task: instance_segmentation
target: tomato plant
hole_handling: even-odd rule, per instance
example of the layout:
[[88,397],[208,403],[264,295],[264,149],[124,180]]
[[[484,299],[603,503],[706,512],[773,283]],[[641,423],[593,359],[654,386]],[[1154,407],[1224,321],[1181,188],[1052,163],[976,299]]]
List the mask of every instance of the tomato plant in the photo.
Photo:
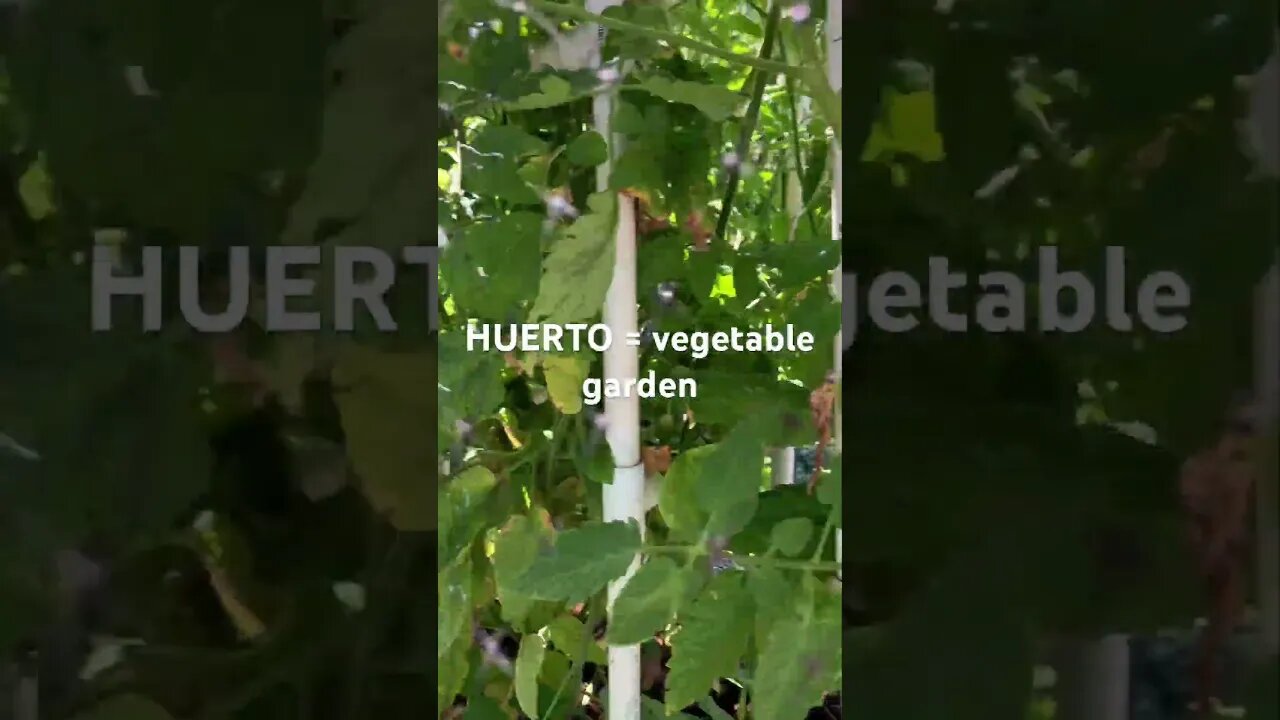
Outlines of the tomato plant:
[[[1240,141],[1244,98],[1235,85],[1272,50],[1273,8],[1248,0],[1166,4],[1064,0],[1033,3],[858,0],[836,32],[824,2],[626,0],[596,16],[577,1],[511,0],[420,0],[204,2],[42,0],[4,11],[0,170],[0,646],[32,649],[18,675],[39,674],[43,716],[98,718],[419,718],[433,700],[440,717],[595,718],[606,713],[609,647],[640,645],[644,717],[838,717],[1005,720],[1047,716],[1032,683],[1049,641],[1188,624],[1201,610],[1175,487],[1179,463],[1214,440],[1227,398],[1249,380],[1252,287],[1275,251],[1267,236],[1276,190]],[[842,305],[830,289],[837,268],[869,277],[892,268],[928,278],[928,258],[946,256],[953,271],[1027,275],[1038,246],[1058,247],[1062,262],[1093,271],[1111,245],[1127,249],[1131,273],[1174,271],[1193,288],[1187,328],[1172,334],[1091,326],[1078,334],[882,331],[860,318],[842,364],[842,441],[830,447],[814,399],[827,397]],[[206,302],[225,302],[228,246],[295,246],[400,248],[439,243],[440,333],[429,331],[426,276],[404,263],[388,300],[399,331],[380,332],[363,316],[353,332],[264,333],[258,276],[248,322],[231,332],[200,336],[182,325],[178,292],[164,293],[162,331],[142,333],[137,310],[121,302],[112,332],[91,333],[93,248],[112,246],[118,271],[137,271],[141,246],[203,248]],[[642,526],[604,520],[602,493],[614,475],[606,414],[584,400],[583,382],[604,372],[598,352],[479,352],[466,348],[466,323],[596,323],[611,279],[620,204],[635,206],[640,374],[696,381],[696,396],[641,400],[641,452],[653,491]],[[658,333],[758,330],[768,325],[811,333],[812,351],[692,353],[658,345]],[[791,446],[804,484],[773,487],[769,450]],[[321,271],[311,300],[328,319],[334,290]],[[610,609],[605,588],[645,558]],[[611,97],[610,133],[599,133],[592,105]],[[827,75],[832,45],[844,55],[843,84]]]
[[[440,445],[454,448],[440,499],[441,701],[547,718],[601,712],[610,685],[602,647],[642,643],[644,712],[791,717],[827,702],[838,713],[841,607],[833,551],[840,514],[838,477],[826,477],[813,496],[802,485],[767,489],[766,449],[817,441],[808,399],[830,372],[840,310],[829,288],[840,250],[832,240],[827,160],[839,121],[824,97],[822,8],[621,4],[604,12],[605,39],[600,63],[583,63],[593,18],[577,7],[530,1],[507,6],[453,3],[441,28],[440,97],[451,127],[440,139],[441,223],[448,241],[441,255],[442,295]],[[613,482],[613,457],[603,431],[610,418],[583,400],[583,381],[602,375],[599,353],[485,353],[466,349],[467,323],[592,322],[599,317],[613,273],[614,229],[622,202],[636,203],[638,322],[645,335],[792,327],[817,339],[811,351],[694,354],[648,340],[640,348],[640,375],[694,380],[696,396],[641,398],[641,434],[646,471],[660,488],[644,528],[602,521],[602,484]],[[518,638],[518,651],[509,674],[474,646],[475,635]],[[637,552],[647,558],[606,614],[605,585],[623,575]],[[612,97],[611,138],[602,137],[593,122],[593,97]],[[803,203],[788,210],[787,184],[804,185]],[[597,192],[597,168],[606,164],[608,189]]]

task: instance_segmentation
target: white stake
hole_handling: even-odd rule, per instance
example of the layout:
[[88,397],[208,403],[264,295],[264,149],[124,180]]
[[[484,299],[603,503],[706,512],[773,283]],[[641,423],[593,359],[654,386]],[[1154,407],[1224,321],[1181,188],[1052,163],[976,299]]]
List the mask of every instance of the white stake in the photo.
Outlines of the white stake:
[[[831,89],[839,95],[842,88],[842,0],[827,0],[828,11],[825,31],[828,51],[827,75]],[[833,241],[839,244],[842,240],[842,149],[833,137],[831,165],[832,188],[831,211]],[[842,392],[836,394],[834,418],[833,447],[836,454],[842,452]],[[838,332],[835,340],[833,369],[838,384],[842,376],[842,332]],[[833,291],[837,302],[842,302],[842,260],[836,267],[832,280]],[[838,563],[842,563],[842,530],[837,530],[835,534],[835,558]]]
[[[612,451],[615,467],[613,483],[602,488],[604,521],[635,520],[643,530],[644,500],[644,471],[640,453],[639,397],[605,398],[606,438]],[[618,226],[615,231],[615,261],[612,279],[603,308],[603,322],[610,328],[614,338],[624,338],[637,331],[635,218],[633,200],[618,194]],[[608,648],[607,712],[609,720],[641,720],[640,645],[612,646]],[[632,380],[638,376],[638,349],[616,340],[604,353],[604,380]],[[614,93],[598,93],[593,100],[594,129],[608,142],[611,158],[617,155],[621,139],[610,132]],[[609,613],[620,592],[639,566],[638,554],[627,573],[607,587]],[[597,187],[600,192],[608,191],[611,162],[604,162],[597,168]],[[608,7],[622,4],[620,0],[588,0],[587,10],[600,15]],[[593,64],[599,68],[603,29],[597,28]]]

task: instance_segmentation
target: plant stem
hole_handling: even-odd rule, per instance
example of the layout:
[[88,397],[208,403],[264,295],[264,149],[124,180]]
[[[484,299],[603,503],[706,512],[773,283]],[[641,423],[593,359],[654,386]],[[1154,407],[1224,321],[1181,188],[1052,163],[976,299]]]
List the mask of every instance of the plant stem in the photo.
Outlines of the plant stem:
[[[783,558],[732,554],[727,554],[728,558],[738,565],[800,570],[814,572],[834,572],[840,569],[839,563],[813,560],[794,560]],[[706,548],[692,545],[646,545],[640,551],[644,553],[658,555],[668,555],[682,557],[708,555]]]
[[638,35],[674,46],[681,47],[733,63],[750,67],[767,72],[787,74],[802,78],[807,76],[806,69],[733,52],[667,31],[596,14],[574,6],[543,0],[524,0],[527,6],[551,15],[557,15],[586,23],[593,23],[611,30]]
[[[791,135],[791,148],[794,156],[793,161],[795,165],[794,171],[800,179],[805,177],[803,158],[800,142],[799,113],[797,107],[795,87],[795,79],[789,75],[784,78],[789,112],[788,117]],[[817,226],[816,221],[811,210],[801,212],[808,219],[812,233],[817,235]],[[786,42],[780,42],[779,47],[779,56],[785,62],[787,61]],[[787,182],[783,181],[784,202],[785,202]],[[805,203],[804,207],[809,208],[812,203]]]
[[[729,176],[714,236],[723,241],[741,176],[741,167],[757,123],[762,104],[764,91],[771,73],[758,69],[753,72],[754,83],[748,109],[743,121],[735,152],[738,162],[729,168]],[[772,52],[777,34],[781,8],[779,0],[774,0],[769,11],[759,56],[763,60],[767,60]]]
[[811,559],[816,562],[820,560],[822,553],[834,527],[836,518],[836,508],[833,507],[829,513],[826,522],[820,535],[817,547]]

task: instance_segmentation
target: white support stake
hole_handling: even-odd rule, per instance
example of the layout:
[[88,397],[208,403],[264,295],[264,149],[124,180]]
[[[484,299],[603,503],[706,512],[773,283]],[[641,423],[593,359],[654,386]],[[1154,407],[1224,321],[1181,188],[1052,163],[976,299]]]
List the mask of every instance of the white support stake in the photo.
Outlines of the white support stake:
[[[827,16],[825,32],[827,41],[828,58],[827,69],[828,81],[833,91],[839,94],[842,88],[842,68],[843,60],[841,39],[843,27],[842,0],[827,0]],[[838,142],[833,137],[831,162],[832,178],[831,217],[832,221],[832,239],[839,245],[842,241],[842,221],[843,217],[842,198],[842,150]],[[842,392],[836,394],[834,421],[833,446],[836,454],[842,453]],[[835,342],[833,370],[838,384],[842,376],[842,334],[838,331]],[[842,302],[842,260],[837,265],[832,278],[832,287],[837,302]],[[837,563],[842,563],[842,529],[835,532],[835,556]],[[842,571],[836,576],[842,579]]]
[[[640,453],[639,397],[605,398],[606,438],[613,455],[615,467],[613,482],[603,488],[603,513],[605,522],[635,520],[643,532],[644,500],[644,471]],[[615,258],[612,278],[603,309],[603,321],[610,329],[615,339],[625,338],[638,330],[636,291],[636,247],[634,205],[631,199],[619,194],[617,198],[617,226],[615,230]],[[610,646],[608,652],[607,720],[641,720],[641,658],[639,645]],[[608,141],[611,159],[597,167],[597,190],[608,192],[612,158],[617,154],[621,140],[610,131],[614,92],[598,93],[593,100],[594,129]],[[616,339],[604,352],[604,380],[634,381],[638,374],[638,349]],[[607,593],[609,613],[622,589],[639,567],[640,558],[638,554],[623,577],[609,584]],[[601,15],[606,8],[622,4],[620,0],[588,0],[587,11]],[[597,27],[592,58],[594,67],[600,67],[603,28]]]

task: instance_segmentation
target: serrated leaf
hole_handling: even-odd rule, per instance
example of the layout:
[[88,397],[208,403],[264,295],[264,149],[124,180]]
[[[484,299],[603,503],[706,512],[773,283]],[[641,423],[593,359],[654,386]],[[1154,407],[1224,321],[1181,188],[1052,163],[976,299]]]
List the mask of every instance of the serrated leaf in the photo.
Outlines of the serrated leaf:
[[447,564],[477,537],[484,525],[484,518],[478,511],[497,483],[497,479],[492,472],[483,466],[471,466],[450,480],[441,491],[438,517],[439,531],[438,562],[442,565]]
[[533,300],[538,293],[541,256],[542,215],[524,212],[478,222],[463,229],[456,242],[449,243],[440,258],[440,279],[459,307],[464,308],[468,319],[506,321],[513,310]]
[[741,96],[720,85],[705,84],[682,80],[672,80],[662,77],[650,77],[637,87],[669,102],[688,104],[693,106],[708,116],[711,120],[719,122],[731,117],[742,100]]
[[571,615],[561,615],[551,622],[546,629],[548,640],[559,650],[576,663],[591,662],[602,665],[608,662],[606,653],[588,633],[587,625]]
[[775,524],[771,532],[770,541],[771,548],[785,556],[795,556],[801,554],[805,549],[813,533],[814,525],[812,521],[803,517],[785,519]]
[[709,515],[708,532],[714,535],[731,536],[747,525],[756,511],[763,470],[765,443],[763,437],[764,415],[740,421],[703,463],[694,492],[699,507]]
[[437,397],[439,402],[436,427],[438,448],[448,448],[458,437],[458,421],[474,422],[493,413],[503,401],[505,390],[501,377],[504,362],[501,354],[495,352],[467,351],[466,332],[446,332],[439,335]]
[[468,660],[468,652],[472,645],[470,636],[461,635],[450,645],[445,653],[437,660],[438,714],[443,715],[445,710],[452,706],[456,696],[463,690],[470,668]]
[[542,358],[542,364],[547,384],[547,390],[553,403],[563,414],[572,415],[581,412],[583,405],[583,392],[582,387],[590,369],[590,359],[579,355],[566,356],[558,355],[549,355]]
[[86,712],[76,715],[74,720],[171,720],[172,716],[165,708],[145,696],[134,694],[124,694],[107,699]]
[[764,565],[753,569],[748,573],[746,584],[754,603],[754,630],[758,638],[768,638],[773,625],[792,611],[791,599],[794,586],[783,571],[775,567]]
[[539,634],[532,633],[522,636],[515,665],[515,690],[517,701],[521,709],[526,715],[535,720],[539,717],[538,697],[539,693],[539,678],[547,648],[545,640]]
[[649,640],[671,622],[694,579],[692,575],[670,558],[656,555],[645,562],[626,584],[615,602],[607,630],[607,641],[614,645],[636,644]]
[[695,488],[701,476],[702,464],[714,453],[714,446],[701,446],[684,452],[677,456],[666,473],[661,484],[658,504],[661,517],[671,531],[673,539],[691,542],[696,541],[707,524],[707,515],[699,509],[695,493]]
[[515,205],[534,205],[542,200],[532,186],[521,177],[519,162],[506,156],[495,153],[489,154],[481,153],[470,147],[462,146],[462,183],[465,190],[483,196],[497,197]]
[[591,195],[588,202],[590,211],[577,219],[553,244],[550,253],[544,262],[539,294],[530,315],[530,320],[561,324],[589,319],[600,312],[608,287],[612,280],[614,256],[614,236],[616,220],[616,198],[611,192]]
[[672,654],[667,678],[666,705],[668,713],[674,713],[703,698],[720,678],[736,674],[751,634],[751,602],[740,573],[724,573],[713,577],[690,607],[679,619],[681,627],[671,638]]
[[517,627],[521,626],[534,604],[535,600],[512,589],[512,585],[528,568],[537,556],[540,545],[550,542],[551,533],[529,516],[520,515],[510,518],[505,526],[496,533],[492,560],[497,597],[503,619]]
[[839,690],[837,681],[840,673],[841,627],[838,603],[827,603],[809,617],[797,616],[785,618],[773,626],[760,654],[757,667],[769,669],[756,675],[753,706],[757,717],[763,720],[790,720],[808,708],[820,704],[825,693]]
[[593,521],[559,534],[552,548],[542,550],[529,568],[512,587],[518,591],[540,599],[555,601],[580,601],[603,588],[609,582],[621,576],[628,568],[641,546],[639,531],[635,525],[619,522],[602,523]]
[[472,585],[472,566],[469,554],[465,553],[438,573],[437,658],[442,659],[459,638],[465,637],[469,634],[472,605],[471,591]]

